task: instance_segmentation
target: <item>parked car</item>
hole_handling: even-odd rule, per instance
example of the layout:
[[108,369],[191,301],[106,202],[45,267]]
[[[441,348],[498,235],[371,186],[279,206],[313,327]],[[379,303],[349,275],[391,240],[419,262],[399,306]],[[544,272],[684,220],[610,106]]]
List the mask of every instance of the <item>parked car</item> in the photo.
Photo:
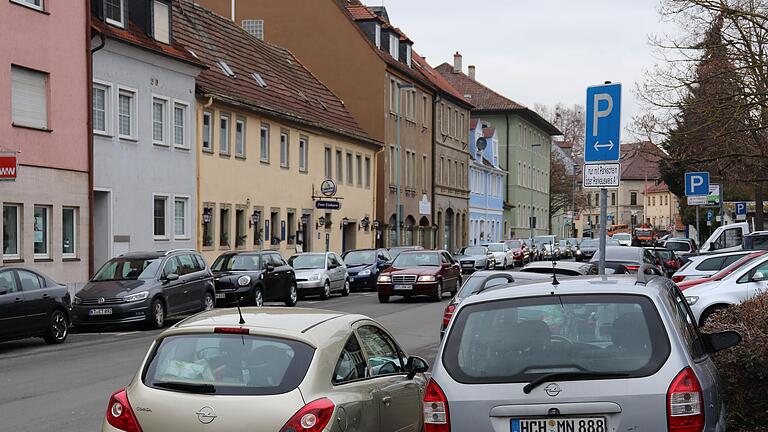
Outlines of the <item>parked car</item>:
[[548,243],[539,243],[538,248],[543,252],[542,260],[556,260],[560,258],[560,251],[559,244],[555,243],[556,244]]
[[495,267],[495,258],[487,246],[470,246],[460,249],[454,259],[460,263],[462,273],[472,273],[478,270],[487,270]]
[[508,268],[514,266],[515,259],[513,251],[509,247],[506,243],[500,242],[495,243],[488,243],[482,246],[486,246],[493,256],[495,261],[495,268],[507,269]]
[[678,287],[683,291],[703,283],[714,281],[719,281],[739,269],[746,265],[748,265],[753,261],[767,254],[768,251],[754,251],[744,256],[727,267],[712,275],[712,276],[689,280],[677,283]]
[[511,251],[512,251],[513,255],[514,264],[516,265],[519,263],[522,267],[526,262],[530,262],[530,257],[528,248],[523,240],[509,240],[504,242]]
[[67,288],[39,272],[22,267],[12,267],[0,268],[0,334],[0,341],[4,341],[32,337],[42,337],[48,344],[59,344],[64,342],[68,336],[70,297]]
[[350,281],[345,263],[337,254],[330,252],[322,253],[303,253],[290,257],[288,263],[295,270],[299,299],[311,295],[319,295],[321,299],[326,300],[335,292],[339,293],[343,296],[348,296],[350,292]]
[[212,272],[207,266],[202,256],[193,250],[178,249],[165,252],[135,252],[122,255],[105,263],[90,281],[75,295],[72,308],[72,321],[77,326],[97,326],[134,323],[144,323],[151,328],[162,328],[167,317],[213,309],[215,305],[215,291]]
[[523,242],[527,249],[529,253],[529,262],[533,261],[537,261],[541,259],[541,255],[540,251],[535,243],[529,239],[522,239]]
[[674,253],[674,252],[666,248],[656,247],[645,247],[645,249],[649,251],[658,259],[658,263],[661,267],[667,277],[671,277],[681,266],[681,260]]
[[422,295],[428,296],[434,301],[440,301],[446,291],[455,296],[461,286],[461,271],[459,265],[446,250],[438,251],[419,251],[403,252],[393,261],[392,266],[381,272],[377,282],[378,299],[382,303],[387,303],[392,295],[402,296],[406,298]]
[[560,253],[562,258],[567,259],[573,258],[573,249],[572,244],[569,240],[565,240],[563,239],[559,241]]
[[400,253],[408,251],[416,251],[423,250],[425,249],[421,246],[402,246],[398,247],[393,247],[388,249],[389,253],[391,257],[391,261],[395,261],[394,260]]
[[250,305],[261,307],[265,301],[277,301],[284,302],[286,306],[293,306],[297,305],[298,295],[296,277],[293,270],[277,252],[268,251],[266,252],[228,252],[221,255],[217,258],[212,266],[214,277],[216,293],[216,305],[220,307],[227,307],[236,306],[240,301],[242,305]]
[[756,231],[743,236],[743,249],[748,250],[768,250],[768,231]]
[[632,235],[628,233],[617,233],[612,236],[611,235],[611,239],[618,241],[620,246],[632,246]]
[[[645,263],[651,267],[647,270],[661,276],[665,275],[659,266],[655,257],[648,251],[641,247],[625,246],[607,246],[605,255],[607,263],[620,264],[632,273],[636,273]],[[601,256],[599,251],[594,255],[590,261],[592,264],[598,265]]]
[[378,249],[367,249],[351,250],[344,253],[342,258],[347,267],[348,274],[350,279],[350,288],[354,290],[360,289],[376,291],[376,282],[380,271],[386,269],[390,264],[392,259],[388,250],[383,248]]
[[748,251],[737,251],[735,252],[729,252],[713,254],[694,256],[690,257],[686,263],[674,273],[671,279],[677,283],[684,281],[697,279],[711,276],[745,256],[751,253]]
[[692,243],[684,240],[676,240],[672,239],[665,242],[664,247],[672,251],[679,257],[687,256],[695,253],[696,250]]
[[597,267],[592,263],[585,263],[562,261],[558,261],[554,269],[551,261],[542,261],[528,264],[519,271],[521,272],[547,274],[551,275],[554,274],[568,276],[572,276],[597,275]]
[[426,430],[490,432],[495,431],[615,431],[636,430],[659,431],[690,430],[713,432],[725,430],[725,409],[717,380],[717,370],[709,355],[740,343],[740,334],[733,332],[701,334],[682,295],[672,282],[664,278],[648,278],[642,273],[639,277],[609,277],[607,284],[602,277],[565,280],[555,287],[549,281],[489,290],[466,299],[458,306],[439,349],[423,401]]
[[555,235],[542,235],[538,236],[534,236],[532,240],[533,240],[534,243],[540,244],[544,243],[553,244],[559,244],[559,240],[557,236]]
[[599,247],[599,239],[584,239],[579,245],[576,251],[575,260],[578,261],[590,260],[594,256],[597,251]]
[[210,311],[182,321],[156,338],[130,384],[110,396],[101,432],[139,431],[148,432],[228,431],[243,430],[274,431],[422,431],[424,417],[420,401],[425,389],[427,362],[419,357],[409,357],[386,329],[366,316],[307,309],[261,308],[244,308],[241,315],[234,309]]

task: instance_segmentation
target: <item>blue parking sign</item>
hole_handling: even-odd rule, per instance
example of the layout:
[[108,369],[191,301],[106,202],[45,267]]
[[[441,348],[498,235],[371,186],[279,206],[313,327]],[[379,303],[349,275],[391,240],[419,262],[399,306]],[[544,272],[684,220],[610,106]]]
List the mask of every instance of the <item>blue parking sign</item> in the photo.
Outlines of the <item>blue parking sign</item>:
[[709,193],[709,172],[690,172],[685,174],[685,192],[686,196],[707,196]]
[[584,157],[586,162],[618,161],[620,157],[621,103],[621,84],[616,83],[587,87],[585,153]]

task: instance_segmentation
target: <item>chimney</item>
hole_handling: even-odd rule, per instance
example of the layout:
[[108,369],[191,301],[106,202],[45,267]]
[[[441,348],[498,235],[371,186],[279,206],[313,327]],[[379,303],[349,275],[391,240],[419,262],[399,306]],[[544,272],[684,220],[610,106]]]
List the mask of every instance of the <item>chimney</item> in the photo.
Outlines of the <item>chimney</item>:
[[462,58],[461,54],[457,51],[454,55],[454,59],[453,72],[456,73],[461,73],[462,71]]
[[476,69],[475,65],[470,65],[468,68],[468,75],[470,79],[474,81],[475,79]]

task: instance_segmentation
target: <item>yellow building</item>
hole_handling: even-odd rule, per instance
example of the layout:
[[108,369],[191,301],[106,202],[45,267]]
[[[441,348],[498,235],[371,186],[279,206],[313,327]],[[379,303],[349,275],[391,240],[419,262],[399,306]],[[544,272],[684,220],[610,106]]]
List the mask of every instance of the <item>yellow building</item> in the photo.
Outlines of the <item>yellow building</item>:
[[645,223],[650,225],[658,231],[665,231],[674,234],[677,227],[679,216],[679,203],[677,197],[671,192],[665,182],[648,186],[645,195]]
[[[382,145],[366,135],[346,109],[342,101],[320,82],[288,51],[256,39],[231,22],[189,2],[184,2],[184,10],[175,9],[181,23],[174,36],[208,67],[197,79],[198,199],[201,223],[198,227],[199,247],[210,264],[221,253],[237,250],[277,250],[287,257],[298,251],[341,251],[369,247],[374,245],[375,186],[375,158]],[[339,205],[340,209],[325,208]]]

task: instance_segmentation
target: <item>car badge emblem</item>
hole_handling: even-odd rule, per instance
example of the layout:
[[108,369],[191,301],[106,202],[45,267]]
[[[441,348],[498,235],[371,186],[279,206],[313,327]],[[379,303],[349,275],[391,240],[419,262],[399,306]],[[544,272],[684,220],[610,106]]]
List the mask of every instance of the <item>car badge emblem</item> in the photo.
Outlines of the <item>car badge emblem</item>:
[[196,412],[198,419],[202,424],[209,424],[213,422],[217,417],[213,408],[209,406],[202,407],[198,412]]
[[103,297],[102,297],[98,299],[98,304],[104,304],[105,300]]
[[555,383],[551,383],[544,388],[544,389],[547,395],[551,397],[555,397],[559,395],[562,391],[561,387],[557,384]]

